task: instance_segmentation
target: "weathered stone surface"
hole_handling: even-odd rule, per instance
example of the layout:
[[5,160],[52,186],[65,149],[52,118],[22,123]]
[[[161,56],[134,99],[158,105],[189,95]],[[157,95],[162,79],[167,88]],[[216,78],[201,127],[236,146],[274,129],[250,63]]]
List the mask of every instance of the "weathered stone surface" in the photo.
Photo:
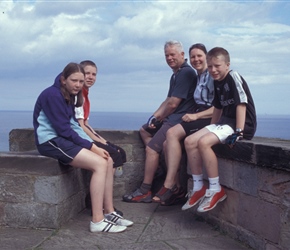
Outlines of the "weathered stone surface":
[[272,169],[280,169],[288,171],[290,171],[290,152],[289,147],[285,148],[281,147],[282,146],[276,147],[265,145],[256,145],[256,151],[257,165],[263,167],[269,167]]
[[7,202],[33,202],[34,200],[34,178],[31,176],[26,175],[22,174],[13,175],[9,174],[5,174],[0,176],[0,201]]
[[237,222],[239,215],[238,213],[240,204],[240,196],[238,192],[228,189],[226,189],[227,199],[219,204],[218,204],[216,208],[209,212],[210,216],[218,217],[221,221],[226,221],[234,225],[235,225],[239,224]]
[[89,222],[91,218],[89,209],[84,211],[57,230],[41,230],[0,228],[0,245],[1,250],[22,249],[35,249],[50,250],[77,249],[96,250],[94,249],[111,250],[127,250],[152,249],[165,250],[180,249],[221,250],[227,249],[242,250],[248,249],[246,246],[228,237],[191,213],[181,210],[179,206],[163,207],[155,203],[147,204],[134,204],[117,201],[115,199],[115,206],[124,211],[126,217],[134,222],[133,226],[128,228],[125,232],[117,234],[97,233],[89,233],[88,228]]
[[260,200],[254,198],[248,195],[241,194],[240,199],[240,204],[238,212],[239,213],[238,224],[242,227],[273,242],[274,243],[278,243],[280,239],[280,235],[281,227],[280,228],[281,221],[280,217],[281,213],[281,209],[277,206],[273,204]]
[[139,131],[117,130],[96,130],[97,132],[98,133],[107,140],[113,143],[118,145],[121,144],[137,144],[141,142],[141,138],[139,136]]
[[34,249],[42,242],[49,239],[55,232],[52,230],[44,230],[24,229],[6,228],[0,228],[0,242],[1,250],[13,250],[30,249]]
[[1,225],[6,225],[10,227],[21,228],[58,228],[65,222],[80,212],[84,207],[84,193],[80,192],[57,204],[57,205],[45,203],[37,203],[33,202],[25,203],[6,203],[4,206],[4,212],[3,221],[0,222]]
[[281,219],[281,241],[279,242],[281,246],[285,248],[285,249],[289,248],[290,244],[290,206],[288,206],[284,211],[286,212],[282,214]]
[[44,203],[57,204],[78,192],[85,189],[84,182],[82,181],[80,176],[81,172],[79,169],[73,169],[65,174],[55,176],[41,177],[37,177],[35,181],[35,200],[38,202]]
[[259,185],[258,189],[259,191],[259,195],[264,198],[264,199],[274,203],[280,204],[284,204],[286,206],[290,207],[290,173],[284,171],[272,169],[259,168]]
[[[202,215],[207,221],[214,224],[237,239],[245,242],[255,249],[286,249],[289,245],[289,216],[290,204],[289,177],[290,145],[289,141],[285,141],[262,138],[254,138],[253,140],[238,142],[234,148],[230,149],[224,145],[219,145],[214,148],[218,154],[220,182],[226,189],[228,197],[225,201],[218,204],[215,209]],[[30,177],[34,176],[30,180],[39,181],[37,185],[37,195],[23,196],[23,204],[32,196],[35,202],[54,202],[57,207],[55,211],[57,223],[61,223],[66,214],[75,213],[74,208],[82,208],[87,186],[82,187],[81,183],[89,184],[89,174],[71,175],[72,168],[60,166],[55,160],[40,156],[34,153],[18,152],[19,158],[13,157],[8,153],[0,155],[0,189],[4,183],[2,177],[6,175]],[[137,131],[99,131],[101,135],[110,141],[119,145],[126,150],[128,162],[123,165],[124,174],[120,177],[114,179],[114,197],[121,199],[122,194],[134,190],[142,182],[144,171],[145,149]],[[150,241],[153,236],[138,235],[139,243],[134,243],[128,249],[138,249],[138,247],[156,247],[162,249],[171,249],[177,246],[175,236],[172,232],[164,233],[163,225],[181,231],[181,225],[169,222],[166,214],[162,214],[162,210],[158,211],[165,219],[147,225],[154,230],[154,242]],[[11,134],[11,148],[19,150],[31,150],[35,149],[28,141],[34,138],[31,130],[18,130]],[[2,222],[5,218],[6,204],[0,201],[0,218]],[[7,178],[9,188],[2,192],[7,197],[14,197],[6,190],[11,190],[14,180]],[[93,243],[94,247],[105,246],[111,248],[115,245],[108,245],[103,239],[98,239],[98,243]],[[178,246],[186,248],[190,244],[184,243],[187,239],[178,240]],[[194,240],[202,250],[204,240],[200,238]],[[65,191],[65,187],[74,192],[80,191],[71,198],[69,192]],[[137,236],[140,224],[137,223],[132,235]],[[182,217],[178,217],[186,227],[192,231],[191,226],[186,223]],[[91,240],[82,235],[87,240],[75,243],[82,244],[89,247],[90,243],[86,245],[87,241]],[[144,203],[138,212],[138,214],[144,216]],[[53,190],[51,193],[41,190],[41,186]],[[17,133],[26,133],[18,142]],[[180,182],[186,186],[188,177],[185,173],[185,181]],[[46,245],[43,249],[54,247],[53,241],[51,245]],[[60,236],[56,242],[61,242],[65,234]],[[207,175],[204,169],[205,184],[207,185]],[[21,188],[17,188],[14,193],[21,193]],[[188,188],[193,186],[189,177]],[[71,186],[70,182],[73,178],[75,186]],[[138,222],[142,223],[141,218],[135,217]],[[122,205],[117,204],[117,208],[122,210]],[[140,204],[131,204],[136,209]],[[54,193],[59,189],[63,190],[58,194]],[[166,211],[170,213],[171,208],[166,207]],[[196,208],[190,210],[195,214]],[[186,165],[186,161],[182,161],[182,165]],[[68,196],[68,200],[60,201]],[[72,241],[74,237],[66,239]],[[29,211],[36,212],[33,208]]]
[[258,184],[258,175],[257,173],[258,169],[256,166],[252,165],[246,163],[236,162],[234,168],[234,186],[234,190],[236,190],[243,193],[249,194],[252,196],[257,196],[258,190],[257,188]]
[[219,157],[232,160],[246,162],[255,164],[254,144],[250,142],[252,141],[243,140],[245,141],[241,141],[237,142],[235,146],[231,149],[226,145],[222,144],[216,145],[213,148],[215,152],[218,156]]
[[70,166],[66,166],[59,164],[57,160],[43,156],[39,155],[31,154],[23,153],[25,152],[12,153],[6,152],[8,153],[0,153],[0,173],[14,174],[39,175],[55,175],[63,173],[70,171],[71,167]]
[[234,172],[235,168],[234,166],[237,162],[230,160],[219,158],[218,160],[218,164],[219,170],[218,168],[220,180],[221,185],[234,189],[234,180],[235,182],[234,176]]
[[[33,150],[36,148],[35,145],[34,130],[32,129],[14,129],[10,131],[9,136],[9,150],[12,151],[26,151]],[[22,132],[25,131],[25,133]]]

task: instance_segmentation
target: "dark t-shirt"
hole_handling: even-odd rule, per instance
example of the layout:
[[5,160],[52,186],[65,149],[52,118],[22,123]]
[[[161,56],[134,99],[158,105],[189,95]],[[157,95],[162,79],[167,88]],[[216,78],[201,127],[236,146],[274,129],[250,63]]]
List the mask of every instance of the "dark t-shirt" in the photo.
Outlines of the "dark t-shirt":
[[215,91],[215,97],[213,103],[214,107],[218,109],[222,109],[222,115],[218,123],[221,124],[227,124],[231,126],[235,131],[236,121],[236,109],[237,105],[244,103],[246,104],[246,117],[244,131],[242,136],[246,139],[250,139],[254,136],[256,129],[257,124],[256,119],[256,113],[253,99],[250,92],[249,88],[246,82],[238,73],[234,71],[230,71],[225,78],[221,81],[214,81]]
[[165,120],[169,122],[174,125],[181,122],[181,117],[185,114],[191,112],[195,103],[193,97],[193,93],[196,87],[196,74],[194,70],[190,67],[186,61],[185,61],[177,72],[171,76],[169,89],[167,97],[175,97],[183,99],[174,112],[168,116]]

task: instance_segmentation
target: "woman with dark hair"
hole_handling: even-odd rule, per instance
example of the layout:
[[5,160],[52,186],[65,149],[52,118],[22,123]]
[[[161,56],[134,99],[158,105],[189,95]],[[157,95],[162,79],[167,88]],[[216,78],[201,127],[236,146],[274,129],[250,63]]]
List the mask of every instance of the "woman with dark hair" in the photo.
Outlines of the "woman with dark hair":
[[74,111],[75,105],[75,98],[78,94],[78,102],[76,106],[82,106],[82,95],[81,91],[84,84],[85,71],[81,65],[74,63],[69,63],[55,80],[54,84],[46,89],[39,95],[34,108],[33,121],[36,145],[40,154],[57,159],[60,163],[92,171],[92,175],[90,183],[90,190],[92,205],[92,219],[90,225],[90,232],[121,232],[126,230],[127,226],[131,226],[134,223],[125,219],[114,211],[113,202],[113,175],[112,160],[107,151],[96,146],[91,138],[85,133],[76,120]]
[[167,175],[163,186],[157,193],[153,199],[154,202],[159,202],[163,205],[170,205],[174,203],[178,200],[184,198],[185,192],[179,184],[179,179],[177,175],[182,155],[182,143],[185,138],[206,126],[210,124],[211,118],[213,111],[212,103],[214,96],[214,89],[213,80],[208,71],[207,66],[206,57],[207,51],[205,46],[200,43],[192,45],[189,49],[190,64],[197,72],[197,84],[193,96],[195,102],[195,106],[191,113],[185,114],[182,118],[182,122],[169,129],[166,134],[166,140],[164,144],[164,151],[167,168]]

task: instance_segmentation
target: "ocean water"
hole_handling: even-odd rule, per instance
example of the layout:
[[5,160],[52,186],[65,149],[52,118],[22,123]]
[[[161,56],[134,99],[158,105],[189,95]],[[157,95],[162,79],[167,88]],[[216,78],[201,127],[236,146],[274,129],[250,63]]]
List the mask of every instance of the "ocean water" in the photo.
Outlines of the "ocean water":
[[[146,123],[151,113],[123,112],[91,112],[89,124],[94,128],[100,129],[123,130],[137,130],[145,123]],[[9,133],[12,129],[31,128],[33,127],[32,122],[32,111],[0,111],[1,120],[0,131],[0,151],[9,151]],[[290,122],[290,115],[257,115],[258,127],[255,136],[273,138],[278,138],[288,140],[290,140],[290,132],[289,128]]]

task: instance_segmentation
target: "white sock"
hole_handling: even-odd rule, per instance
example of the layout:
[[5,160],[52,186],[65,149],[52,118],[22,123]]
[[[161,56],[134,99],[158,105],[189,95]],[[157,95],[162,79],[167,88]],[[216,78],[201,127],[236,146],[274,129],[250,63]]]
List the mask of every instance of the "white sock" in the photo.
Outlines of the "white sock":
[[92,224],[99,224],[103,222],[104,220],[104,219],[99,222],[95,222],[91,221]]
[[221,191],[221,187],[219,181],[219,176],[214,178],[209,178],[209,189],[213,191],[219,191],[217,192]]
[[203,185],[203,174],[199,175],[193,175],[192,173],[193,183],[193,192],[196,191],[198,191],[202,189]]
[[113,212],[105,214],[104,213],[105,216],[117,213],[114,211]]

